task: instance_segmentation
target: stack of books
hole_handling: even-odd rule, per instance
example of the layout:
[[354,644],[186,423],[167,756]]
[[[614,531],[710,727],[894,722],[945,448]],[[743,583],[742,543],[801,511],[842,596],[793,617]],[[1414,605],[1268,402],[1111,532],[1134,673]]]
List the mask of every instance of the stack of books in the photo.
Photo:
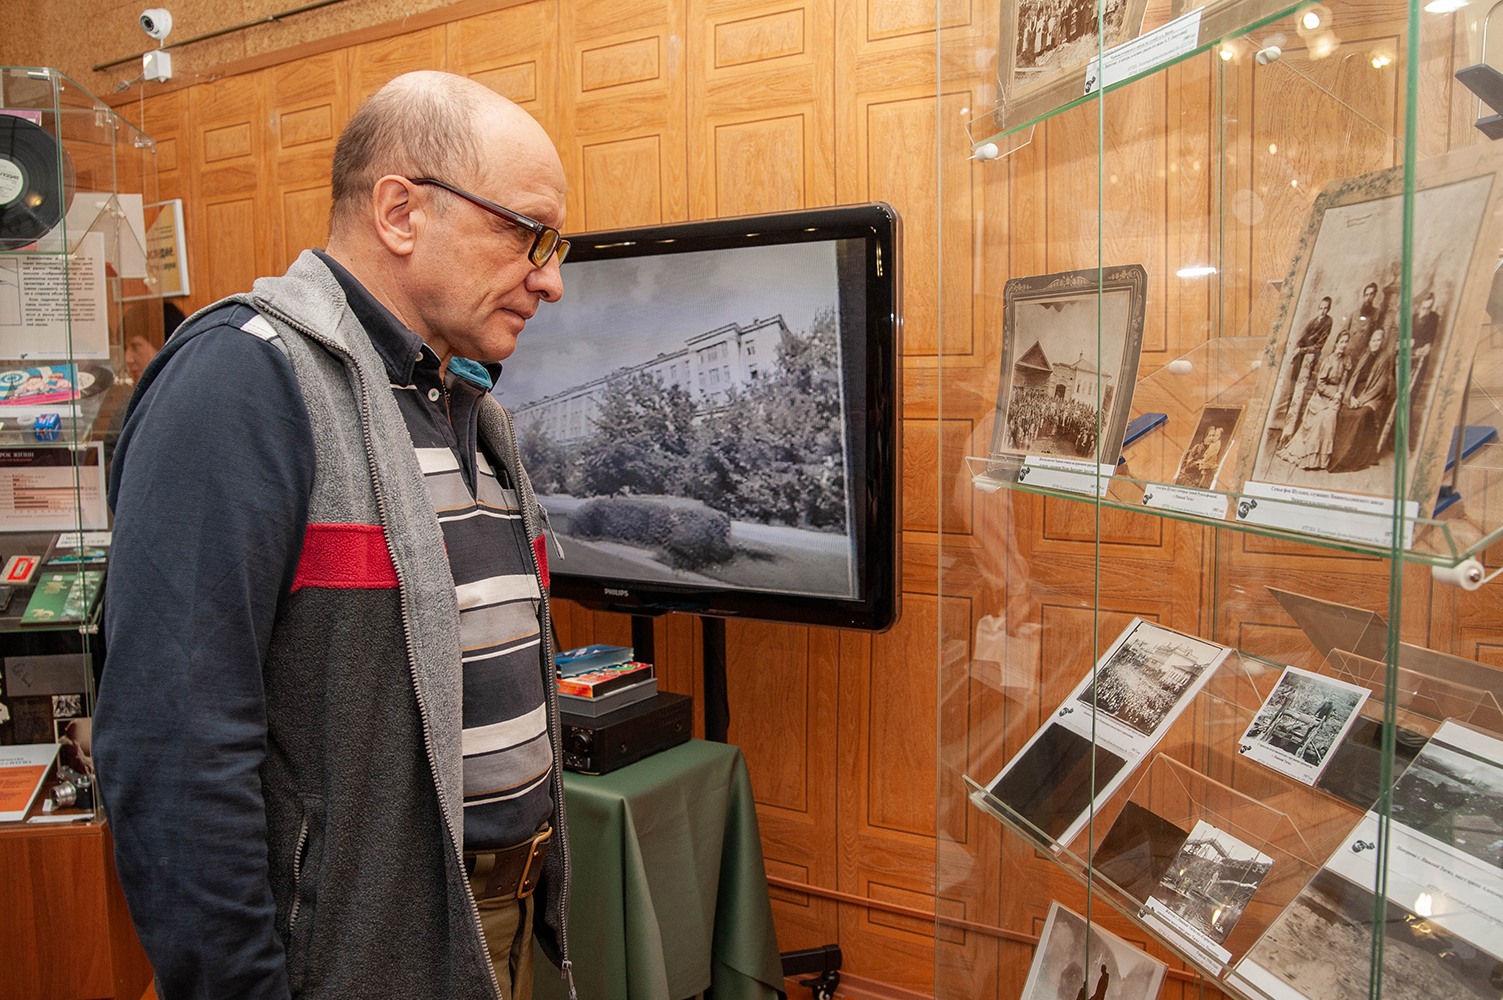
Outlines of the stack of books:
[[556,658],[559,672],[560,712],[594,718],[652,697],[658,691],[653,665],[636,661],[632,647],[593,645],[559,653]]

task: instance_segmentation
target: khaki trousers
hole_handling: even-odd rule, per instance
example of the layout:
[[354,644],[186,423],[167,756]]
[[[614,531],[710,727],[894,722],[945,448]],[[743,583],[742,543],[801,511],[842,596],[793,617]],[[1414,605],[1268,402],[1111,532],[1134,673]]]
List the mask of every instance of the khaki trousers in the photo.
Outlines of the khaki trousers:
[[532,924],[534,897],[518,900],[513,896],[479,900],[494,862],[494,855],[481,855],[476,860],[475,870],[470,877],[471,892],[477,897],[477,906],[495,976],[500,986],[503,1000],[531,1000],[534,973]]

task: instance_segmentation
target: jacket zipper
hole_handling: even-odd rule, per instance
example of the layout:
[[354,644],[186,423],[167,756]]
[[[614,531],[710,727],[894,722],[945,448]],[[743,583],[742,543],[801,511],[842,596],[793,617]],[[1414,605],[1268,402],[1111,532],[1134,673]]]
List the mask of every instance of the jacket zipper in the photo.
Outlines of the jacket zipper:
[[295,848],[292,871],[294,883],[294,892],[293,901],[289,912],[288,935],[290,941],[299,915],[301,902],[301,872],[304,850],[306,846],[309,832],[309,818],[305,810]]
[[[370,436],[370,396],[367,383],[352,353],[297,323],[279,311],[268,306],[258,305],[291,327],[308,336],[343,359],[355,373],[360,389],[362,409],[362,438],[366,449],[374,495],[388,550],[399,585],[398,589],[404,638],[409,665],[409,671],[421,720],[426,754],[437,787],[438,772],[431,734],[431,724],[421,690],[413,646],[412,630],[406,584],[389,536],[385,532],[389,516],[377,469],[377,458]],[[478,908],[472,893],[466,884],[464,895],[467,899],[486,968],[497,999],[501,1000],[503,994],[491,963]],[[464,868],[463,849],[450,821],[447,811],[440,801],[440,812],[461,872]],[[575,999],[571,989],[571,1000]]]
[[[548,723],[553,746],[552,781],[559,830],[567,830],[562,779],[562,744],[559,714],[555,653],[552,642],[551,609],[545,599],[539,604],[542,611],[540,625],[546,671],[544,687],[549,706]],[[543,534],[534,512],[540,510],[532,485],[521,465],[511,417],[503,406],[501,412],[508,453],[502,460],[509,460],[516,472],[515,479],[523,500],[522,511],[524,525],[531,539]],[[569,1000],[577,1000],[568,943],[568,910],[570,899],[572,873],[568,850],[561,842],[562,875],[560,929],[561,974],[568,984]],[[544,587],[540,566],[534,558],[534,571],[541,593]]]

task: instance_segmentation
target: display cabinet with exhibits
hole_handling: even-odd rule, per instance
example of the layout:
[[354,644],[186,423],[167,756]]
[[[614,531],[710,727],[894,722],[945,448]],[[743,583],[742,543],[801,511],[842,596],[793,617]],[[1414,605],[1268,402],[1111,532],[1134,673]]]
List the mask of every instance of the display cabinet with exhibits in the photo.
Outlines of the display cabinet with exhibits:
[[91,720],[98,645],[98,616],[111,534],[106,500],[108,462],[133,382],[128,360],[139,362],[163,341],[162,262],[160,222],[176,222],[175,207],[158,205],[156,148],[149,138],[67,77],[47,68],[0,67],[0,566],[0,821],[70,822],[93,815]]
[[963,9],[941,5],[935,236],[941,259],[935,375],[939,652],[935,989],[938,1000],[1141,1000],[1222,996],[1260,1000],[1459,1000],[1503,997],[1503,577],[1503,362],[1503,72],[1503,4],[1488,0],[1210,0],[988,0]]

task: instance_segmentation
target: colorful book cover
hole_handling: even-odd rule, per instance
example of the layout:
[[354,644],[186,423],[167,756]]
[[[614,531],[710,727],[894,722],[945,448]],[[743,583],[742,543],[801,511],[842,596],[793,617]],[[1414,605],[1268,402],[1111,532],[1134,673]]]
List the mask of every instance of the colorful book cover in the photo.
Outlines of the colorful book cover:
[[559,679],[558,686],[561,693],[583,697],[599,697],[612,691],[655,677],[651,664],[632,662],[626,664]]

